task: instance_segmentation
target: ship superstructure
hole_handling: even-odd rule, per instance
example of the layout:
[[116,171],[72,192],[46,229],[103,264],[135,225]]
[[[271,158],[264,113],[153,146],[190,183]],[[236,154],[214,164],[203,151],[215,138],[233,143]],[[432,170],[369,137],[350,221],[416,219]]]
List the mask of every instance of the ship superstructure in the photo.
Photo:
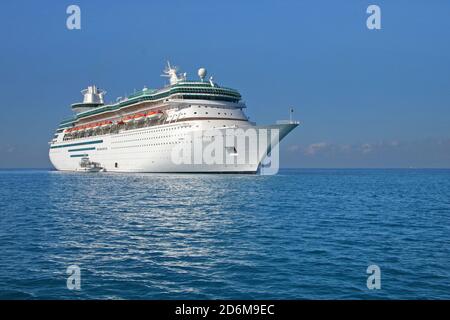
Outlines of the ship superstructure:
[[[160,90],[145,88],[125,98],[119,97],[115,103],[104,104],[105,91],[93,85],[82,91],[84,97],[83,102],[72,104],[72,109],[75,114],[72,118],[61,122],[50,144],[49,157],[56,170],[86,171],[87,163],[94,163],[95,167],[104,171],[127,172],[220,172],[253,173],[257,172],[265,155],[257,147],[249,145],[244,149],[236,145],[239,139],[230,139],[231,133],[244,134],[251,130],[278,130],[277,142],[270,140],[265,151],[270,151],[272,147],[288,133],[297,126],[297,122],[290,121],[268,126],[259,126],[249,121],[244,112],[246,105],[242,101],[240,93],[233,89],[220,86],[210,78],[206,79],[207,72],[203,67],[198,70],[199,81],[187,80],[186,74],[180,74],[168,63],[163,75],[169,78],[169,84]],[[216,161],[200,161],[193,156],[191,161],[178,161],[174,155],[182,149],[195,153],[194,146],[200,138],[202,147],[212,140],[217,142],[222,141],[222,146],[217,145],[212,153]],[[256,161],[248,161],[252,154],[256,154]],[[219,152],[224,161],[217,161],[217,156]],[[210,135],[205,140],[205,132]]]

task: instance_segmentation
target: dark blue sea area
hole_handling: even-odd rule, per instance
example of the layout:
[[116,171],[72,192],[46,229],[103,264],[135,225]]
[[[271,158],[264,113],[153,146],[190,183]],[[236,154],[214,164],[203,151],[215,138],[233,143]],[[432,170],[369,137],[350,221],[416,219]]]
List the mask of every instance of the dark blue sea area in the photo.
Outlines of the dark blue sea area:
[[[450,170],[388,169],[286,169],[273,176],[244,175],[139,174],[97,173],[68,173],[45,170],[0,170],[0,298],[5,299],[450,299]],[[369,290],[367,286],[367,267],[376,264],[381,272],[381,289]],[[69,290],[67,286],[67,267],[77,265],[80,271],[80,290]]]

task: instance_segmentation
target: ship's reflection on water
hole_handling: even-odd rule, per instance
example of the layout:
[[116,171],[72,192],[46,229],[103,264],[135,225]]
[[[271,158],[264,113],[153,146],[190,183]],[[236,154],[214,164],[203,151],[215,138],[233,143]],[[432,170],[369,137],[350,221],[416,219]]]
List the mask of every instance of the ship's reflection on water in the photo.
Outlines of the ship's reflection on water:
[[[208,283],[214,291],[227,286],[225,281],[227,269],[240,268],[251,268],[253,264],[247,255],[257,255],[261,248],[251,242],[239,245],[239,236],[252,231],[258,218],[242,209],[243,205],[251,207],[253,202],[258,200],[257,181],[268,178],[252,175],[196,175],[182,174],[178,175],[156,174],[77,174],[54,172],[55,178],[63,176],[64,186],[57,182],[57,187],[65,189],[66,199],[49,199],[55,203],[60,202],[66,209],[66,215],[55,216],[55,221],[68,230],[55,246],[63,250],[52,258],[83,265],[88,282],[96,282],[94,286],[100,286],[103,281],[134,281],[150,291],[158,290],[160,295],[178,293],[197,293],[199,298],[209,296],[193,284]],[[250,188],[244,191],[238,187],[244,181]],[[247,204],[242,197],[248,199]]]

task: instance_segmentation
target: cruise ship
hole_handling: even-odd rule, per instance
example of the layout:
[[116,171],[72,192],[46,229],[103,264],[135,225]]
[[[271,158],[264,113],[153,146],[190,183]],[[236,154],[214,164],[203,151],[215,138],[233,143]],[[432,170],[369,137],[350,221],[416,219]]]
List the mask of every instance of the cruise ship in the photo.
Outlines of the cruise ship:
[[192,173],[258,173],[278,146],[279,142],[300,123],[290,120],[279,121],[275,124],[258,126],[245,115],[246,106],[237,90],[218,85],[212,77],[206,78],[207,72],[205,68],[198,69],[199,80],[188,80],[185,73],[179,73],[177,68],[168,64],[162,76],[168,77],[168,83],[162,89],[151,89],[146,87],[126,97],[119,97],[114,103],[104,104],[105,91],[93,85],[82,91],[84,98],[82,102],[72,104],[73,117],[61,122],[50,142],[49,157],[56,170],[71,171],[80,171]]

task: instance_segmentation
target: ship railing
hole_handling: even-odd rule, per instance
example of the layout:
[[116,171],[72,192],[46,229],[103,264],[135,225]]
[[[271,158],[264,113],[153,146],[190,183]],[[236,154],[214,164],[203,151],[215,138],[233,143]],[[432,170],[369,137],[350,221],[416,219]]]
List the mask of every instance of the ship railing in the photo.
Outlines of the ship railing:
[[301,123],[299,121],[291,120],[278,120],[277,119],[276,124],[297,124]]

